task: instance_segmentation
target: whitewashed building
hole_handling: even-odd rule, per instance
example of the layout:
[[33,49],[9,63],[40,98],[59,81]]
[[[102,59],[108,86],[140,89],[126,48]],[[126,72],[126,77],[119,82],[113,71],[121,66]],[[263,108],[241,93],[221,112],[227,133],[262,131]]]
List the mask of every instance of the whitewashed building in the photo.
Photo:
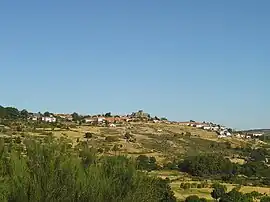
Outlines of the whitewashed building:
[[56,122],[56,118],[52,116],[48,117],[42,117],[42,121],[51,123]]

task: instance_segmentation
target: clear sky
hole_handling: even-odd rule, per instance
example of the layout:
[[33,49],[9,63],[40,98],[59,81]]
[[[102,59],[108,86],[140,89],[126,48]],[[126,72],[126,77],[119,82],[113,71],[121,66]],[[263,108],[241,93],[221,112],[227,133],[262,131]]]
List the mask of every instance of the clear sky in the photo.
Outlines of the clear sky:
[[213,121],[238,129],[255,128],[270,128],[270,0],[264,0],[206,0],[202,1],[198,0],[93,0],[89,1],[51,0],[38,1],[34,0],[0,1],[0,84],[1,88],[0,105],[17,107],[21,109],[25,108],[33,111],[70,112],[74,111],[85,114],[109,112],[116,113],[127,113],[142,109],[154,115],[167,117],[172,120],[186,121],[184,120]]

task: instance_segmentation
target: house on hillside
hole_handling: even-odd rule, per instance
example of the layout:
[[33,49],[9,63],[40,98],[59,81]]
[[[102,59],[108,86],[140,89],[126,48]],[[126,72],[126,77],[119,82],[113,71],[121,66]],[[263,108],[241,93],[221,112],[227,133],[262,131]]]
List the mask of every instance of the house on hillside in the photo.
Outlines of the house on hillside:
[[178,122],[179,125],[183,125],[190,126],[190,122]]
[[254,133],[256,134],[252,134],[252,136],[258,138],[256,137],[260,137],[264,135],[261,133]]
[[56,118],[52,115],[48,116],[43,116],[41,119],[42,121],[52,123],[56,122]]
[[206,130],[211,130],[213,128],[210,126],[203,126],[203,129]]
[[72,115],[70,114],[56,114],[54,115],[64,120],[68,121],[72,121],[73,119]]
[[87,117],[85,118],[84,119],[85,123],[92,123],[96,122],[96,118],[91,117]]
[[100,124],[98,123],[102,123],[106,120],[105,119],[104,117],[87,117],[84,119],[85,123],[91,123],[91,124],[95,123]]

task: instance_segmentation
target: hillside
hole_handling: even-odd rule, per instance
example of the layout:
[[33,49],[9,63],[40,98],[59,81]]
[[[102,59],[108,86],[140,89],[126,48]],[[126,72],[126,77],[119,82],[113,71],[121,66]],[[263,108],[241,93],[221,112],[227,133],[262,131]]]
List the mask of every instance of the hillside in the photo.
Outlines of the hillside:
[[[211,176],[207,176],[201,177],[197,176],[193,176],[188,173],[180,172],[176,166],[178,162],[182,161],[190,156],[211,155],[221,156],[228,159],[233,163],[244,165],[249,157],[250,150],[245,150],[245,148],[258,148],[265,147],[266,143],[253,139],[243,139],[232,136],[224,138],[219,138],[216,132],[204,130],[199,128],[173,123],[132,122],[128,123],[117,124],[110,127],[105,125],[99,126],[69,123],[57,125],[47,123],[37,124],[34,122],[27,123],[18,121],[9,123],[9,126],[2,125],[0,128],[1,137],[5,139],[13,138],[15,142],[18,142],[18,138],[24,139],[28,137],[42,138],[52,136],[57,138],[61,141],[69,140],[71,146],[75,148],[84,143],[89,147],[97,150],[99,155],[106,156],[113,156],[124,155],[138,161],[136,158],[145,159],[145,156],[153,158],[156,165],[149,170],[149,175],[170,180],[170,185],[173,190],[175,195],[180,201],[191,195],[195,194],[201,197],[211,200],[211,184],[215,183],[216,179]],[[270,194],[270,189],[259,181],[252,185],[253,180],[236,178],[225,182],[221,181],[230,191],[241,183],[236,180],[243,180],[240,191],[244,193],[248,193],[252,191],[257,191],[263,194]],[[186,183],[191,187],[187,189],[180,188]],[[202,183],[206,183],[203,188],[197,188]]]
[[[86,141],[84,135],[88,132],[92,134],[92,138],[89,139],[89,144],[94,145],[105,150],[107,154],[114,154],[111,150],[117,144],[117,153],[136,156],[143,154],[157,157],[158,162],[162,163],[165,161],[171,160],[176,157],[188,155],[197,155],[200,153],[221,153],[224,155],[232,156],[235,152],[233,148],[246,145],[249,142],[236,138],[218,138],[216,133],[203,130],[187,126],[183,126],[175,124],[157,123],[128,123],[128,124],[115,127],[85,126],[79,126],[66,130],[55,128],[53,132],[49,127],[42,130],[51,132],[58,137],[65,136],[72,140],[75,145],[77,141]],[[43,133],[40,131],[37,133],[32,133],[32,135],[39,135]],[[124,137],[128,136],[131,141],[129,141]]]

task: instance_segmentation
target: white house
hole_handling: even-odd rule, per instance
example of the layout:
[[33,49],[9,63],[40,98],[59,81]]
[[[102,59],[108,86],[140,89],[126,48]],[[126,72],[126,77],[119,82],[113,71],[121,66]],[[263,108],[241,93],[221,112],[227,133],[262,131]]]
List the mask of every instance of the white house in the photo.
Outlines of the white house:
[[206,130],[210,130],[213,129],[209,126],[204,126],[203,129]]
[[216,126],[212,128],[214,131],[218,131],[220,129],[218,128],[220,127]]
[[203,125],[199,124],[195,126],[198,128],[203,128]]
[[85,123],[92,123],[96,121],[96,120],[97,119],[93,118],[89,117],[91,118],[85,118],[84,121],[85,119]]
[[105,118],[103,117],[98,117],[97,119],[97,123],[98,121],[99,123],[105,121]]
[[253,137],[259,137],[264,135],[260,133],[259,133],[255,134],[253,134]]
[[48,122],[51,123],[56,122],[56,118],[51,116],[52,117],[42,117],[42,121]]

